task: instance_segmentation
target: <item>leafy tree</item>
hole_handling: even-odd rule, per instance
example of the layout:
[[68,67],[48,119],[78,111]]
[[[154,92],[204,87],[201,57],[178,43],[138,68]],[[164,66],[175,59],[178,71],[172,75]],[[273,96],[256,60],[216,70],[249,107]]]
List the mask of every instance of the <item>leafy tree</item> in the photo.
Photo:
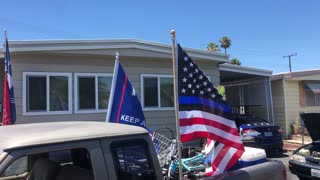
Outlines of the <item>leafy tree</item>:
[[224,48],[225,52],[226,55],[227,53],[226,49],[230,47],[231,45],[231,39],[229,37],[225,36],[223,36],[219,41],[221,45],[222,48]]
[[239,65],[240,67],[241,63],[240,60],[237,58],[233,58],[230,62],[230,64]]
[[220,49],[218,45],[212,42],[210,42],[207,46],[207,50],[209,51],[216,52],[220,51]]

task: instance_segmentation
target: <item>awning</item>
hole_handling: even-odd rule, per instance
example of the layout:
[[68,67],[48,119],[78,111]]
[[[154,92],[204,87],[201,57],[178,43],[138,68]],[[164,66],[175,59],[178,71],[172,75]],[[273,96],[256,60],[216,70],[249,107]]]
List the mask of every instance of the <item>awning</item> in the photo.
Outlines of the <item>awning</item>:
[[320,82],[305,82],[305,83],[313,93],[318,94],[320,94]]

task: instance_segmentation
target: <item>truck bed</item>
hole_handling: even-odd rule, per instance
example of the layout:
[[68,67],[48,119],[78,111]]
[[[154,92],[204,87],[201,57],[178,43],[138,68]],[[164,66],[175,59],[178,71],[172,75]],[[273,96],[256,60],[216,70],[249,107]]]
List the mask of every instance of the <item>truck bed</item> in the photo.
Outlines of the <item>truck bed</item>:
[[209,180],[240,180],[238,179],[245,180],[272,180],[270,179],[279,180],[285,180],[287,179],[285,166],[283,165],[281,161],[278,161],[274,160],[272,161],[268,161],[264,163],[259,164],[236,170],[216,176],[208,177],[204,179]]

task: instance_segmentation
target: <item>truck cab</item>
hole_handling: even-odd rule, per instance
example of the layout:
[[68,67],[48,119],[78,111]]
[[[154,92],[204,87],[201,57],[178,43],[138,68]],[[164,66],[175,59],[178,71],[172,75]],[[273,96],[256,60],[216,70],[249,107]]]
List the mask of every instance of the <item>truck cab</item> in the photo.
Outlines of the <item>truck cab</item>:
[[59,122],[41,123],[25,124],[9,126],[2,126],[0,132],[0,180],[64,180],[69,179],[86,180],[143,179],[158,180],[163,179],[161,170],[154,147],[148,132],[144,129],[139,127],[119,124],[100,122]]

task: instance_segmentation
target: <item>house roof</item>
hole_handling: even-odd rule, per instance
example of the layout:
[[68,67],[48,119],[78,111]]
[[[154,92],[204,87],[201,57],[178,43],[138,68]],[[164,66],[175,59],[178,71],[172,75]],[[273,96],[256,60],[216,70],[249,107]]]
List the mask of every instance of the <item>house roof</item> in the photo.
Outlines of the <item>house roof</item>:
[[242,66],[231,64],[220,64],[219,67],[221,84],[228,83],[235,81],[248,80],[252,79],[251,80],[259,78],[268,77],[272,76],[272,72],[271,70],[267,70],[254,68]]
[[306,70],[302,71],[290,72],[276,74],[272,76],[272,80],[286,79],[287,80],[320,80],[320,69],[316,69],[314,70]]
[[[117,136],[137,134],[143,134],[148,133],[145,129],[135,126],[120,124],[113,123],[85,121],[86,122],[74,121],[70,121],[68,122],[58,122],[38,123],[22,124],[18,124],[11,126],[0,126],[0,153],[5,150],[12,149],[29,146],[48,144],[64,142],[69,141],[73,141],[99,138]],[[28,131],[28,133],[24,132]]]
[[[171,45],[132,39],[102,39],[100,40],[30,40],[22,40],[14,41],[16,40],[9,41],[10,52],[49,52],[58,53],[81,54],[111,55],[114,56],[116,52],[119,52],[120,56],[154,57],[157,58],[172,58],[172,49]],[[222,53],[208,51],[189,48],[184,48],[191,57],[201,60],[212,60],[220,62],[229,62],[228,58],[229,56]]]

